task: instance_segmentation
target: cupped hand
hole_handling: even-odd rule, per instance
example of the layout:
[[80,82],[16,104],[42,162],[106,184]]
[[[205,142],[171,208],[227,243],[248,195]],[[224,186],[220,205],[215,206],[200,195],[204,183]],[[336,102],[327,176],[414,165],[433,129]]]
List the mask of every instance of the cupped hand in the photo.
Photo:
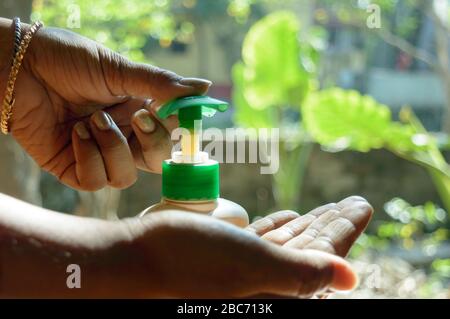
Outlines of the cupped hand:
[[332,203],[321,206],[301,216],[297,213],[293,211],[282,211],[274,213],[262,218],[247,226],[246,230],[257,235],[263,239],[281,246],[302,250],[307,249],[322,251],[342,257],[345,257],[356,240],[364,230],[368,224],[373,212],[371,205],[364,198],[357,196],[350,196],[337,203]]
[[161,121],[154,116],[154,108],[162,103],[177,97],[205,93],[211,83],[202,79],[183,78],[175,73],[144,64],[133,63],[122,56],[90,40],[68,31],[51,28],[43,28],[35,35],[27,52],[16,83],[15,95],[16,99],[10,124],[12,134],[18,142],[42,168],[56,176],[64,183],[74,188],[86,190],[96,190],[108,185],[119,188],[130,186],[136,180],[136,168],[159,172],[162,160],[169,157],[171,146],[169,133],[177,124],[176,117]]
[[322,251],[343,257],[345,257],[356,240],[366,227],[371,217],[373,210],[369,203],[364,198],[357,196],[351,196],[337,203],[332,203],[321,206],[301,216],[297,213],[292,211],[282,211],[271,214],[247,226],[246,230],[256,234],[263,239],[282,246],[298,249],[312,249]]
[[175,297],[238,297],[263,296],[307,297],[330,288],[334,290],[348,290],[355,287],[357,280],[355,274],[347,262],[341,258],[346,255],[351,246],[366,226],[372,213],[372,207],[361,197],[349,197],[338,203],[322,206],[302,216],[290,211],[284,211],[272,214],[252,224],[244,230],[212,218],[194,214],[175,212],[150,214],[139,220],[130,219],[135,239],[134,244],[147,267],[158,273],[158,286],[164,296]]

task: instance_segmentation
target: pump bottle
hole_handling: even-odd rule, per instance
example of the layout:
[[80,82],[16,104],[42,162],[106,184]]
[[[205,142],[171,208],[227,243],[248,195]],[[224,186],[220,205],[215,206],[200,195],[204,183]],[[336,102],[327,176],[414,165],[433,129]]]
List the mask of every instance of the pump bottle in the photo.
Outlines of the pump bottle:
[[201,151],[201,140],[202,120],[203,116],[213,116],[217,111],[224,112],[228,107],[228,103],[206,96],[191,96],[174,100],[162,106],[157,113],[160,118],[164,119],[173,114],[178,114],[179,125],[182,130],[181,145],[181,151],[172,153],[172,158],[162,162],[162,198],[160,202],[148,208],[141,213],[141,217],[149,213],[173,210],[197,213],[206,215],[226,221],[240,227],[246,227],[249,221],[247,213],[243,207],[231,201],[219,197],[219,163],[209,158],[207,153]]

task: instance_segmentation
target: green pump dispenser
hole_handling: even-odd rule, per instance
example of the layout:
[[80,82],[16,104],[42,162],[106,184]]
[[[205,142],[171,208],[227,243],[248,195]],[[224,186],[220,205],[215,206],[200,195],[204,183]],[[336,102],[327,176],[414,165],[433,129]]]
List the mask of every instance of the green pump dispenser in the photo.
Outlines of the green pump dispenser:
[[181,152],[176,152],[172,159],[164,161],[162,167],[162,196],[167,199],[183,201],[193,201],[214,200],[219,197],[219,162],[208,159],[207,154],[201,151],[201,125],[203,116],[211,117],[218,111],[222,112],[226,111],[229,103],[206,96],[189,96],[171,101],[162,106],[157,113],[160,118],[164,119],[171,115],[178,114],[179,126],[184,129],[181,142]]
[[226,111],[229,104],[223,101],[206,96],[190,96],[188,97],[178,98],[167,103],[160,108],[157,113],[160,118],[164,119],[173,114],[178,114],[179,122],[181,127],[189,129],[193,128],[195,120],[202,120],[202,116],[211,117],[218,111],[222,112]]

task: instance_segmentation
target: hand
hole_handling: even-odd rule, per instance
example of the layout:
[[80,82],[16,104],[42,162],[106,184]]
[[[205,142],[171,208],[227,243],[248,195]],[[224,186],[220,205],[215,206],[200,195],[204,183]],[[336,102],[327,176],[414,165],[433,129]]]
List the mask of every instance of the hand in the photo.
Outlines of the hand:
[[[158,274],[141,278],[143,282],[150,282],[159,288],[157,297],[245,297],[264,294],[293,297],[305,297],[329,287],[338,290],[348,290],[353,288],[357,281],[356,276],[347,262],[339,257],[313,249],[304,249],[300,250],[273,244],[269,241],[263,240],[250,232],[213,218],[184,212],[167,212],[150,214],[142,218],[124,220],[133,235],[131,251],[135,251],[141,259],[141,266],[137,268],[147,269],[147,274]],[[281,220],[288,220],[284,216]]]
[[[184,212],[169,212],[149,214],[142,218],[130,218],[117,221],[107,221],[64,214],[43,209],[4,195],[0,194],[0,251],[3,257],[0,261],[2,272],[0,297],[53,297],[89,298],[176,297],[231,297],[266,296],[306,297],[329,288],[337,290],[350,290],[356,285],[356,276],[347,262],[340,257],[315,249],[299,249],[277,245],[254,234],[282,228],[292,222],[299,216],[294,213],[279,213],[270,217],[275,226],[263,226],[262,219],[250,232],[211,217]],[[332,244],[343,253],[365,225],[370,207],[365,201],[356,200],[353,204],[345,204],[339,213],[359,230],[342,231],[351,227],[336,227],[337,235],[329,234],[338,243],[348,242],[343,246]],[[82,286],[78,289],[68,289],[66,285],[68,264],[78,264],[82,270]],[[316,221],[324,218],[327,205],[310,213]],[[328,226],[341,224],[339,217],[321,229],[323,233]],[[314,222],[308,223],[312,229]]]
[[[134,63],[102,46],[77,34],[60,29],[44,28],[35,35],[27,52],[16,83],[16,100],[10,125],[12,134],[19,143],[43,169],[55,175],[64,183],[74,188],[93,191],[108,185],[119,188],[129,187],[136,180],[136,168],[159,172],[162,160],[169,157],[171,146],[169,133],[177,124],[176,118],[172,117],[165,121],[158,120],[153,113],[155,106],[177,97],[205,93],[211,83],[207,80],[184,78],[174,73],[148,65]],[[148,98],[152,98],[151,107]]]
[[262,238],[278,245],[298,249],[311,249],[318,250],[337,255],[341,257],[345,257],[353,244],[366,227],[371,217],[373,210],[369,203],[364,198],[357,196],[351,196],[337,203],[332,203],[321,206],[301,216],[297,213],[292,211],[280,211],[267,216],[249,225],[246,229],[251,232],[256,234]]
[[325,205],[319,207],[302,216],[295,212],[291,211],[280,211],[267,216],[249,225],[246,229],[264,239],[281,246],[299,249],[312,249],[327,252],[344,258],[348,253],[353,244],[366,227],[372,215],[373,210],[369,203],[363,198],[358,196],[351,196],[343,200],[336,204],[332,203]]

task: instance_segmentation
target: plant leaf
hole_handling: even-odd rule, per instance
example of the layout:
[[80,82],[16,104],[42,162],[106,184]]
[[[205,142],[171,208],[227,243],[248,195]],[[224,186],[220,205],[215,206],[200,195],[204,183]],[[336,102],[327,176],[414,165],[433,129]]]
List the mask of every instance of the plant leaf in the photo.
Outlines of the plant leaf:
[[247,34],[243,44],[242,54],[244,65],[243,73],[244,87],[243,93],[250,106],[256,109],[263,109],[272,106],[298,105],[308,90],[310,75],[301,61],[301,49],[299,41],[299,33],[300,27],[298,19],[292,12],[280,11],[269,15],[254,24]]
[[340,149],[350,149],[365,152],[374,149],[385,147],[399,151],[414,151],[424,148],[414,142],[415,131],[410,127],[391,120],[391,114],[388,107],[378,103],[371,97],[362,95],[355,91],[349,91],[338,88],[332,88],[310,94],[302,107],[302,114],[305,126],[312,136],[320,143],[330,147],[336,147]]
[[235,122],[239,125],[246,127],[257,128],[263,127],[268,128],[277,127],[277,119],[274,108],[259,109],[255,109],[250,106],[243,94],[244,83],[243,76],[243,71],[244,67],[242,63],[237,63],[233,66],[232,74],[234,86],[233,91],[233,101],[235,108]]

